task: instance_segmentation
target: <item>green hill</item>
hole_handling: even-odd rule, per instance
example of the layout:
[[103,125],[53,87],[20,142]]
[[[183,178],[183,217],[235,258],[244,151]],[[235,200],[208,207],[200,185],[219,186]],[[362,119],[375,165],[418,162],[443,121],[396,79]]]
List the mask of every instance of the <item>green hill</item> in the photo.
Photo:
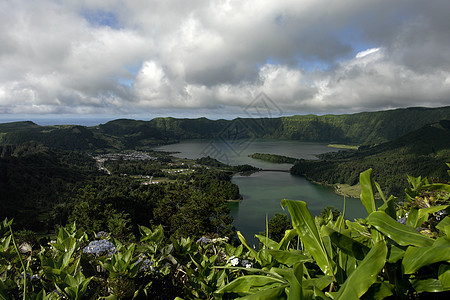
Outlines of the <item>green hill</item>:
[[143,148],[190,139],[211,139],[215,138],[228,139],[262,138],[295,140],[313,142],[329,142],[362,145],[371,145],[386,142],[402,136],[427,124],[450,118],[450,106],[438,108],[411,108],[341,115],[326,115],[322,116],[306,115],[276,118],[239,118],[232,120],[210,120],[205,118],[193,119],[157,118],[150,121],[141,121],[126,119],[115,120],[95,127],[88,127],[72,125],[60,126],[39,126],[31,122],[20,122],[0,124],[0,144],[18,144],[30,141],[37,141],[51,147],[69,150],[93,151],[107,149],[113,149],[117,150]]
[[450,180],[445,163],[450,161],[450,120],[444,120],[423,127],[394,140],[371,147],[367,146],[360,147],[357,151],[351,150],[329,153],[319,156],[320,160],[302,160],[291,168],[291,173],[305,176],[311,180],[328,184],[343,183],[353,185],[358,182],[358,174],[367,168],[374,168],[375,178],[388,193],[400,194],[406,184],[405,174],[413,176],[427,176],[436,180]]

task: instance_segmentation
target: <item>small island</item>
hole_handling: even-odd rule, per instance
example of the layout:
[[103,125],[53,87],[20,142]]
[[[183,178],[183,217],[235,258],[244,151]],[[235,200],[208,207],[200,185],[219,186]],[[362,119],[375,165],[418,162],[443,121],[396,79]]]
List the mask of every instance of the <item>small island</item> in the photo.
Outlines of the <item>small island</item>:
[[300,160],[295,158],[279,155],[274,154],[258,153],[254,153],[248,156],[254,159],[257,159],[273,163],[281,163],[294,164]]

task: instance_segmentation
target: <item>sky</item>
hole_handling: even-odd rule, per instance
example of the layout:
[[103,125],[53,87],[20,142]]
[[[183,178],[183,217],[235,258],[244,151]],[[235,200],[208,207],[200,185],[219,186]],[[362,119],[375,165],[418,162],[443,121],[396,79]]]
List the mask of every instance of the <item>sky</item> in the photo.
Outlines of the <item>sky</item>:
[[178,0],[144,1],[108,0],[0,0],[0,120],[51,118],[60,119],[92,118],[111,119],[122,117],[148,119],[160,116],[224,118],[246,117],[251,108],[267,107],[271,117],[300,114],[338,114],[382,110],[414,106],[437,107],[450,105],[450,0],[302,0],[192,1]]

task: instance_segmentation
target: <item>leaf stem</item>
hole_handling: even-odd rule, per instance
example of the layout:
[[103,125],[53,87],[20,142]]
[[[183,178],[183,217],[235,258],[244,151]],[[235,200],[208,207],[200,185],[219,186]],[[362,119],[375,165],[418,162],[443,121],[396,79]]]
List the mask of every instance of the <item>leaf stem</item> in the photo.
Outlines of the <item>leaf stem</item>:
[[26,270],[22,257],[15,240],[14,235],[10,224],[9,227],[11,235],[11,236],[15,250],[19,258],[23,271],[24,277],[23,275],[24,280],[23,295],[23,299],[26,299],[26,287],[27,281]]

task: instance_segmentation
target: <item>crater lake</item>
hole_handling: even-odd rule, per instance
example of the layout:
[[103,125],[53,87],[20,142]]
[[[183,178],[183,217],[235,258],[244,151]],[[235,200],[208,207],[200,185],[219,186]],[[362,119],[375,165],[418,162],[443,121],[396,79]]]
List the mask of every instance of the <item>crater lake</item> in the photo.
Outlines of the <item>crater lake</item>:
[[[179,143],[166,145],[155,148],[155,150],[174,152],[174,157],[194,159],[209,156],[230,165],[248,164],[266,171],[255,172],[248,176],[238,175],[233,176],[232,182],[238,185],[243,200],[239,202],[230,202],[231,215],[234,219],[233,224],[237,230],[241,231],[250,244],[258,244],[253,235],[265,231],[266,215],[269,219],[275,214],[279,212],[289,213],[281,208],[280,203],[282,199],[302,200],[306,202],[312,215],[318,215],[326,206],[333,206],[342,212],[344,203],[344,197],[334,193],[333,187],[313,183],[300,176],[290,175],[289,170],[292,164],[279,164],[262,161],[247,156],[254,153],[269,153],[302,159],[317,159],[316,154],[338,151],[339,149],[330,147],[326,144],[320,143],[313,143],[283,140],[238,140],[234,141],[214,140],[187,140]],[[367,212],[359,199],[346,198],[346,209],[345,213],[346,219],[363,218],[367,216]]]

